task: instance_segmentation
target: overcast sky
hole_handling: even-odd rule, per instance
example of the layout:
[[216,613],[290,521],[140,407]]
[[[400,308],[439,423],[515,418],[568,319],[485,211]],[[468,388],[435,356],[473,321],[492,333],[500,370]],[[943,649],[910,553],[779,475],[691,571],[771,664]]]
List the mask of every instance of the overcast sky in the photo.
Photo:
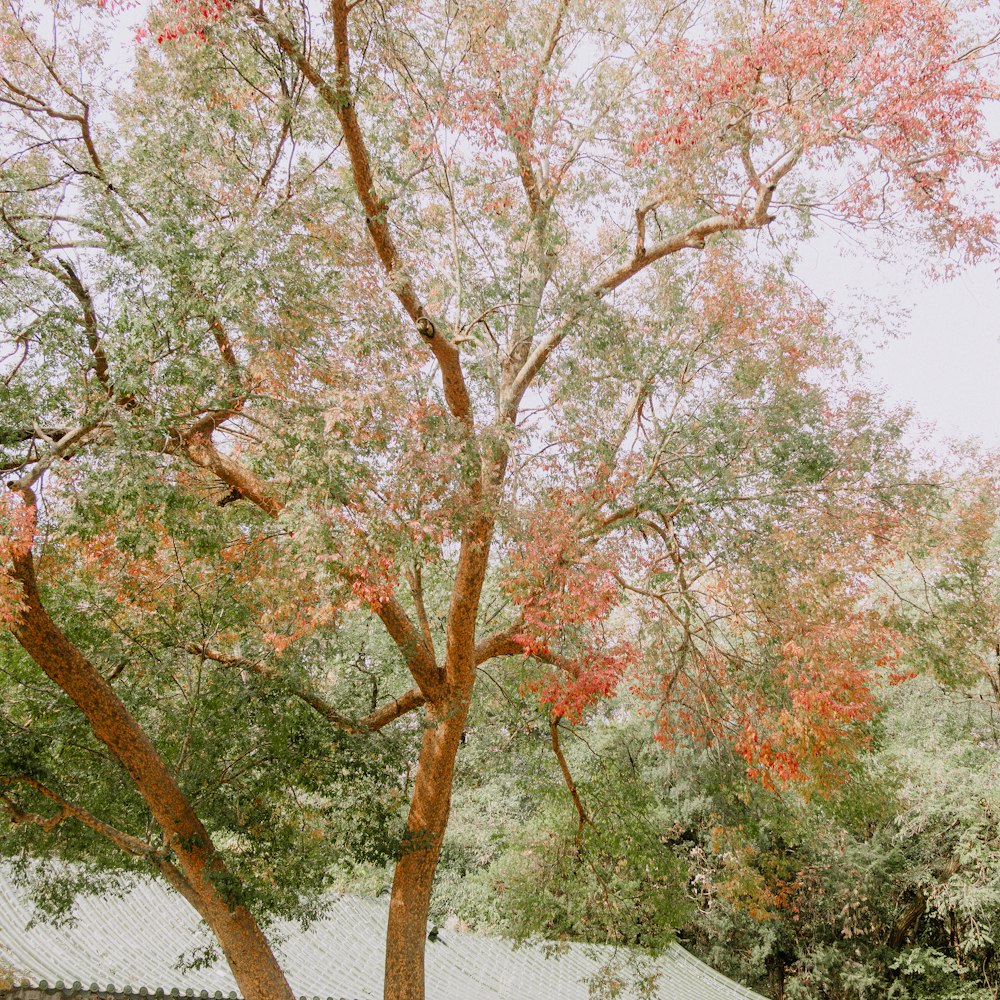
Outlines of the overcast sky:
[[1000,278],[996,261],[982,263],[947,282],[935,282],[902,263],[880,264],[864,253],[845,257],[842,245],[827,235],[803,247],[799,272],[811,288],[841,306],[850,307],[861,294],[883,302],[888,313],[897,304],[909,312],[893,323],[897,336],[890,340],[877,334],[871,339],[881,344],[868,352],[872,380],[883,384],[891,401],[910,404],[921,417],[935,424],[940,448],[950,436],[977,437],[992,448],[1000,448]]
[[[802,249],[799,272],[812,289],[839,304],[849,305],[858,292],[905,307],[909,314],[896,326],[897,338],[868,353],[873,380],[883,384],[891,400],[909,404],[922,418],[935,424],[938,449],[946,449],[948,437],[977,437],[988,447],[1000,450],[1000,253],[946,282],[929,280],[920,266],[908,266],[905,258],[890,265],[879,265],[863,246],[853,247],[827,232]],[[987,106],[987,124],[993,137],[1000,140],[1000,101]],[[1000,214],[1000,192],[992,189],[985,194]]]

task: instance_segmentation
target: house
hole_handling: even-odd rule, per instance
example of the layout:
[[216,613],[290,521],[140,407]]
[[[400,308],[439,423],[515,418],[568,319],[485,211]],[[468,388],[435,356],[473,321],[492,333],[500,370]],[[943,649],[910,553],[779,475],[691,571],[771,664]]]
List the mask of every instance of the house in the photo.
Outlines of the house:
[[[28,927],[35,909],[27,896],[0,872],[0,960],[16,986],[0,996],[30,1000],[51,997],[125,998],[140,995],[189,995],[236,997],[235,983],[223,960],[196,970],[181,970],[178,957],[212,941],[187,903],[161,881],[143,881],[121,898],[80,898],[71,925],[36,924]],[[427,997],[437,1000],[589,1000],[589,984],[611,961],[616,966],[633,957],[627,950],[571,944],[555,949],[534,945],[515,948],[511,941],[441,929],[427,941]],[[290,922],[271,927],[268,934],[295,993],[306,998],[381,999],[387,901],[348,896],[332,897],[326,914],[306,929]],[[713,971],[676,944],[650,966],[657,974],[655,1000],[763,1000],[760,996]]]

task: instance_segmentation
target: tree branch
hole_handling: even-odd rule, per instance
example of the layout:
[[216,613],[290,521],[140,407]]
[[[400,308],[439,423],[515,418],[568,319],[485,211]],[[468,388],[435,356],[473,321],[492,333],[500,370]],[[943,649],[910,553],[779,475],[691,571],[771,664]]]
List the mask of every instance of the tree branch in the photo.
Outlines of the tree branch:
[[[195,904],[199,913],[219,932],[218,915],[226,912],[258,940],[264,941],[250,914],[240,905],[235,908],[221,896],[215,881],[229,874],[208,832],[147,735],[100,673],[67,638],[41,605],[30,548],[12,559],[12,577],[21,583],[24,596],[21,614],[12,631],[15,637],[45,674],[70,698],[86,718],[96,738],[100,740],[129,775],[163,833],[164,849],[177,860],[170,860],[138,839],[109,826],[79,807],[56,797],[62,809],[132,854],[146,857]],[[34,506],[34,497],[25,490],[25,499]],[[39,791],[53,799],[54,794],[37,785]]]
[[591,287],[581,304],[569,312],[531,352],[505,395],[502,405],[504,420],[513,423],[521,397],[551,354],[559,345],[572,327],[592,306],[593,299],[600,300],[652,264],[684,249],[704,249],[708,237],[719,233],[761,229],[775,220],[769,211],[777,184],[800,159],[803,151],[801,146],[790,152],[768,172],[767,183],[761,186],[752,212],[748,215],[719,214],[697,222],[681,232],[646,249],[644,217],[654,206],[648,199],[636,209],[637,227],[637,243],[632,258],[624,265]]
[[573,677],[578,675],[579,669],[570,659],[547,650],[535,650],[527,654],[523,647],[514,637],[522,632],[524,627],[523,623],[518,623],[491,635],[479,641],[475,647],[475,662],[478,667],[494,658],[502,656],[529,656],[534,659],[558,668]]
[[513,626],[495,633],[478,642],[475,647],[475,661],[478,666],[500,656],[524,656],[524,650],[515,640],[513,636],[518,633],[523,626]]
[[[16,226],[14,221],[0,206],[0,215],[6,228],[30,258],[34,267],[53,277],[69,290],[80,306],[82,314],[79,320],[84,328],[88,346],[94,363],[94,373],[109,399],[114,399],[114,389],[111,381],[107,356],[102,346],[93,297],[70,262],[60,257],[55,264],[38,251],[38,244]],[[117,403],[131,410],[137,405],[133,396],[118,397]],[[42,249],[53,250],[58,246],[48,245]]]
[[344,0],[333,0],[330,11],[333,23],[336,67],[336,84],[331,85],[292,40],[259,9],[245,2],[247,14],[295,63],[304,76],[315,87],[321,98],[336,114],[341,126],[351,166],[355,189],[365,213],[366,224],[376,252],[388,277],[391,289],[433,354],[441,371],[445,398],[451,413],[471,427],[474,421],[458,348],[440,331],[420,300],[388,224],[388,202],[377,193],[369,153],[356,113],[352,90],[349,37],[347,21],[350,7]]
[[239,367],[230,339],[221,321],[218,317],[214,317],[209,321],[209,325],[220,353],[226,365],[234,369]]
[[591,822],[585,809],[561,748],[558,732],[558,724],[562,716],[555,714],[550,716],[549,722],[551,745],[560,767],[567,788],[569,792],[578,816],[577,844],[579,844],[585,825]]
[[59,806],[59,811],[54,817],[45,817],[21,810],[8,796],[0,796],[0,802],[15,824],[26,823],[36,825],[49,832],[66,819],[73,818],[107,839],[127,853],[156,860],[157,851],[142,839],[126,833],[95,817],[85,809],[69,801],[34,778],[22,776],[0,776],[0,784],[6,787],[17,784],[24,785],[33,789]]
[[207,469],[232,488],[238,490],[243,497],[250,500],[271,517],[278,517],[285,504],[273,495],[268,486],[246,467],[231,457],[220,452],[213,442],[209,433],[195,433],[183,437],[180,442],[172,446],[169,451],[183,450],[194,464]]
[[422,573],[419,565],[415,565],[412,571],[407,573],[408,580],[413,598],[417,616],[423,635],[425,643],[429,649],[434,650],[433,637],[430,626],[423,594],[422,579]]
[[226,668],[248,670],[270,681],[277,681],[287,684],[296,696],[332,724],[343,731],[355,735],[366,735],[380,729],[404,715],[422,706],[426,700],[421,691],[415,687],[358,720],[354,721],[337,710],[324,698],[311,689],[293,684],[270,665],[237,657],[231,657],[202,644],[188,643],[185,647],[186,651],[217,663]]
[[50,445],[50,450],[16,481],[7,484],[10,489],[16,492],[29,490],[57,459],[68,455],[73,447],[85,440],[93,434],[103,432],[106,428],[101,425],[90,425],[66,431],[57,441],[50,438],[40,429],[36,428],[34,438],[44,440]]
[[394,596],[377,606],[376,612],[399,649],[413,678],[426,700],[432,702],[441,697],[445,679],[443,670],[436,665],[433,647],[428,646],[423,636],[414,626],[400,603]]
[[[285,503],[273,495],[271,488],[239,462],[219,451],[212,441],[210,433],[196,433],[170,443],[169,451],[184,451],[194,463],[209,470],[245,498],[251,501],[271,517],[279,517]],[[426,699],[431,700],[439,694],[443,677],[434,660],[433,648],[428,646],[396,598],[390,597],[373,608],[399,649],[409,670]]]
[[406,714],[420,707],[426,703],[425,697],[418,689],[413,688],[358,720],[356,725],[359,733],[363,734],[376,731]]

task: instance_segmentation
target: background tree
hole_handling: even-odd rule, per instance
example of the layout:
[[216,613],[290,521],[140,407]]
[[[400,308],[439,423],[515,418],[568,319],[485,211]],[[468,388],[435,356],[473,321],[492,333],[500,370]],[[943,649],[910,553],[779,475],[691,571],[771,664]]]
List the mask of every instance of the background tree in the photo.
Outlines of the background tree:
[[[423,720],[390,904],[385,996],[422,997],[423,951],[433,879],[448,819],[455,762],[483,665],[517,673],[550,713],[550,737],[627,682],[645,695],[667,744],[687,730],[728,739],[765,782],[824,781],[843,766],[875,711],[872,677],[893,660],[893,634],[863,602],[866,574],[893,555],[894,529],[916,503],[892,426],[880,429],[865,398],[821,385],[838,352],[819,305],[787,281],[780,254],[816,210],[896,234],[909,228],[961,260],[986,252],[995,224],[966,181],[998,166],[980,111],[993,89],[982,59],[988,8],[890,0],[841,7],[797,0],[760,7],[554,4],[465,8],[428,4],[255,7],[241,2],[154,10],[127,90],[101,65],[101,34],[114,12],[58,5],[41,16],[4,2],[3,322],[12,350],[4,365],[4,464],[11,474],[5,614],[21,647],[83,711],[96,735],[131,776],[151,814],[146,834],[126,842],[175,881],[213,927],[247,998],[288,995],[252,914],[279,904],[253,891],[253,869],[234,860],[246,814],[193,809],[203,775],[162,707],[172,686],[202,706],[199,671],[220,669],[219,698],[262,684],[358,738],[414,710]],[[377,696],[366,714],[330,699],[329,643],[369,614],[394,644],[390,658],[358,658]],[[362,779],[387,794],[379,750],[343,774],[293,772],[287,793],[335,797]],[[15,766],[8,811],[45,829],[57,816],[30,805]],[[69,602],[77,586],[94,608],[121,603],[124,629]],[[777,250],[737,238],[772,226]],[[397,666],[409,672],[408,690],[390,686]],[[119,663],[146,663],[141,682]],[[241,741],[212,732],[234,755]]]

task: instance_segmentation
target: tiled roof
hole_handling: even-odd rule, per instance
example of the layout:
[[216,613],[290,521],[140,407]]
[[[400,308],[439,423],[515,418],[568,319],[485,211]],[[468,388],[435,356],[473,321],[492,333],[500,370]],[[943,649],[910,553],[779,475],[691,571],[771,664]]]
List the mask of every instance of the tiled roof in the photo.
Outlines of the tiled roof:
[[[223,960],[199,970],[179,971],[178,956],[211,939],[189,904],[160,881],[144,881],[122,898],[80,898],[71,927],[39,923],[27,930],[35,909],[22,892],[0,874],[0,956],[26,985],[79,983],[101,993],[173,992],[233,996],[237,986]],[[613,949],[571,944],[550,958],[540,946],[515,947],[507,940],[443,930],[427,946],[427,1000],[588,1000],[588,981],[614,954]],[[283,923],[271,928],[268,934],[295,993],[306,998],[344,998],[348,1000],[381,999],[387,901],[345,896],[334,899],[326,915],[304,931],[296,924]],[[762,1000],[759,995],[731,982],[674,944],[658,961],[657,1000]]]

